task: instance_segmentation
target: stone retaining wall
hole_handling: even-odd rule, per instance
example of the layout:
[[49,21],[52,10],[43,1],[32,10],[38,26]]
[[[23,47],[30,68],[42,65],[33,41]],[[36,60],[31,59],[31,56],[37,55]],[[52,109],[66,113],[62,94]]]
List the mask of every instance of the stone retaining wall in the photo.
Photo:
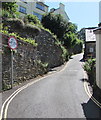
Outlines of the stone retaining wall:
[[[48,71],[53,67],[55,67],[61,65],[63,62],[62,55],[62,51],[60,47],[55,44],[56,40],[54,39],[50,33],[44,30],[41,30],[40,34],[34,38],[38,44],[37,48],[32,45],[20,40],[18,40],[18,48],[13,52],[14,56],[13,60],[14,62],[14,83],[16,83],[23,82],[23,81],[31,79],[39,75],[42,75]],[[3,46],[2,62],[3,80],[3,86],[9,85],[11,81],[11,52],[9,48]],[[8,39],[9,37],[5,35],[2,35],[2,41],[4,45],[7,45],[8,43]],[[42,63],[43,64],[45,64],[48,63],[48,67],[43,67]],[[39,62],[40,61],[42,62]]]

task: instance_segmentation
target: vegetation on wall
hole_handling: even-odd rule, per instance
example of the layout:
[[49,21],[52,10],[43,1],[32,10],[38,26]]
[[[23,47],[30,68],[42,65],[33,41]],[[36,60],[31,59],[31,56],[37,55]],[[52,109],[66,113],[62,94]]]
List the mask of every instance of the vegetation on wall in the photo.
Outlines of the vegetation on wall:
[[16,37],[16,38],[26,42],[31,44],[36,47],[38,44],[35,42],[36,41],[28,38],[23,38],[18,35],[15,33],[10,33],[6,30],[0,30],[0,32],[4,34],[5,35],[12,36]]
[[13,32],[18,32],[19,34],[22,33],[26,32],[26,33],[31,35],[36,34],[37,34],[41,31],[40,30],[37,26],[33,25],[27,23],[26,25],[23,21],[23,20],[16,18],[9,18],[11,19],[7,19],[3,21],[3,29],[7,26],[10,33]]
[[55,15],[50,13],[45,15],[44,15],[42,19],[42,23],[44,27],[49,29],[50,31],[56,35],[59,40],[60,42],[61,40],[61,44],[66,48],[69,53],[69,55],[70,55],[82,52],[82,47],[83,43],[82,40],[81,40],[78,38],[77,25],[73,23],[69,22],[66,22],[60,14]]
[[3,18],[14,18],[19,17],[19,12],[17,12],[18,4],[17,6],[16,2],[2,2],[2,14]]
[[37,17],[37,16],[30,14],[26,15],[24,18],[24,22],[27,23],[39,25],[41,25],[41,22],[40,21]]
[[97,85],[96,84],[96,60],[94,59],[88,59],[85,63],[83,67],[86,72],[87,72],[88,76],[89,83],[93,86]]
[[[7,25],[8,29],[7,30],[3,29],[4,31],[1,32],[9,32],[6,34],[10,33],[9,35],[14,33],[14,36],[16,33],[16,37],[19,38],[23,39],[23,40],[31,43],[35,45],[31,40],[34,36],[39,34],[40,30],[39,28],[43,29],[49,32],[56,40],[60,41],[61,44],[59,44],[63,52],[62,58],[63,57],[66,61],[68,58],[68,57],[72,55],[77,53],[82,52],[82,42],[79,38],[78,40],[77,25],[70,22],[65,21],[63,17],[59,14],[55,15],[50,13],[47,14],[42,17],[42,21],[40,23],[40,20],[34,15],[29,14],[25,16],[22,20],[20,19],[15,19],[14,18],[14,17],[17,18],[18,16],[17,11],[17,7],[16,2],[4,2],[2,3],[3,9],[3,14],[2,16],[7,18],[6,21],[4,18],[3,24],[4,29]],[[13,18],[13,19],[11,19],[7,19],[9,18]],[[27,37],[30,36],[31,38]],[[27,31],[27,35],[26,33]]]

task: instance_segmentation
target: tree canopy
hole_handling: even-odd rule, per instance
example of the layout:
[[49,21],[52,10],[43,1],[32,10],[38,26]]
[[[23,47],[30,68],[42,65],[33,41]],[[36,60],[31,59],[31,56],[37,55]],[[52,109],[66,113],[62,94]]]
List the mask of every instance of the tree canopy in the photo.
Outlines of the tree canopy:
[[17,6],[16,2],[2,2],[2,16],[5,18],[14,18],[19,16],[19,12],[17,12],[18,4]]
[[[66,20],[64,19],[63,18],[60,14],[55,15],[51,13],[44,15],[42,19],[42,23],[44,27],[50,29],[48,30],[52,30],[50,31],[55,34],[59,40],[60,41],[61,41],[66,48],[70,51],[70,55],[72,52],[74,51],[72,50],[77,51],[75,50],[82,51],[82,41],[78,38],[77,25],[71,22],[64,21]],[[81,49],[78,49],[79,48]]]
[[16,3],[17,2],[2,2],[2,9],[6,10],[11,13],[15,13],[17,11],[17,7],[18,7]]
[[68,24],[63,18],[60,14],[55,15],[50,13],[45,15],[44,15],[42,19],[42,23],[44,27],[50,30],[51,30],[51,32],[55,34],[56,36],[57,34],[57,37],[61,39],[66,31],[68,27]]

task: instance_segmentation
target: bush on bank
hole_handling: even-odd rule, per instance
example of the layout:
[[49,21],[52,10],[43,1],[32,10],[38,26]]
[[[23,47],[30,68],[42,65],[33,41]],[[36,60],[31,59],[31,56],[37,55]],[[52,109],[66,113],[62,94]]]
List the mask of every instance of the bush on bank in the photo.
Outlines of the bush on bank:
[[96,86],[96,60],[94,59],[88,59],[85,63],[83,67],[85,71],[86,71],[88,75],[88,79],[89,83],[93,86]]

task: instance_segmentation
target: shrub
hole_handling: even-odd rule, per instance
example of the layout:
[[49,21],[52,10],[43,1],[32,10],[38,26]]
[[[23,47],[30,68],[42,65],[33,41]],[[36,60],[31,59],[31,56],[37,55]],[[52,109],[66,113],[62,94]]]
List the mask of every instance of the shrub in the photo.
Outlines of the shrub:
[[33,38],[34,38],[34,36],[38,35],[40,31],[40,30],[41,29],[36,26],[29,24],[23,24],[25,23],[21,20],[16,18],[17,19],[13,18],[12,19],[8,19],[4,21],[3,22],[3,29],[4,31],[6,27],[7,29],[6,30],[10,33],[15,32],[19,34],[20,36],[25,37],[26,37],[27,39],[28,35]]
[[37,16],[29,14],[24,17],[24,21],[29,23],[41,25],[41,23],[39,19],[38,20]]
[[59,46],[62,50],[62,57],[64,62],[69,60],[69,54],[67,49],[63,46],[62,42],[57,39],[56,40],[55,44]]
[[11,18],[13,16],[6,10],[2,10],[2,16],[3,20],[5,18]]
[[76,43],[73,48],[73,53],[76,54],[83,52],[82,51],[83,45],[83,41],[82,41],[78,39],[76,39]]
[[9,11],[11,13],[15,13],[17,10],[18,4],[17,6],[16,2],[2,2],[2,9]]
[[65,63],[66,60],[67,62],[69,58],[69,54],[68,51],[65,47],[61,45],[60,47],[61,47],[63,54],[62,52],[62,57]]
[[19,18],[20,13],[18,12],[17,12],[14,14],[12,14],[6,10],[2,10],[2,14],[1,17],[2,15],[2,20],[4,20],[8,18]]
[[20,13],[18,12],[17,11],[18,4],[17,6],[16,2],[2,2],[2,17],[3,19],[8,18],[15,18],[19,17]]
[[88,59],[85,63],[83,67],[86,72],[87,72],[90,84],[94,86],[96,85],[96,60],[94,59]]
[[46,63],[42,63],[42,61],[41,60],[37,60],[36,62],[39,67],[40,67],[41,73],[39,74],[43,74],[48,72],[48,65],[50,64]]
[[6,35],[11,36],[17,37],[16,38],[26,42],[31,44],[36,47],[38,44],[35,42],[36,41],[30,38],[25,38],[21,37],[18,35],[16,34],[18,33],[10,33],[6,30],[0,30],[0,32],[1,32]]

